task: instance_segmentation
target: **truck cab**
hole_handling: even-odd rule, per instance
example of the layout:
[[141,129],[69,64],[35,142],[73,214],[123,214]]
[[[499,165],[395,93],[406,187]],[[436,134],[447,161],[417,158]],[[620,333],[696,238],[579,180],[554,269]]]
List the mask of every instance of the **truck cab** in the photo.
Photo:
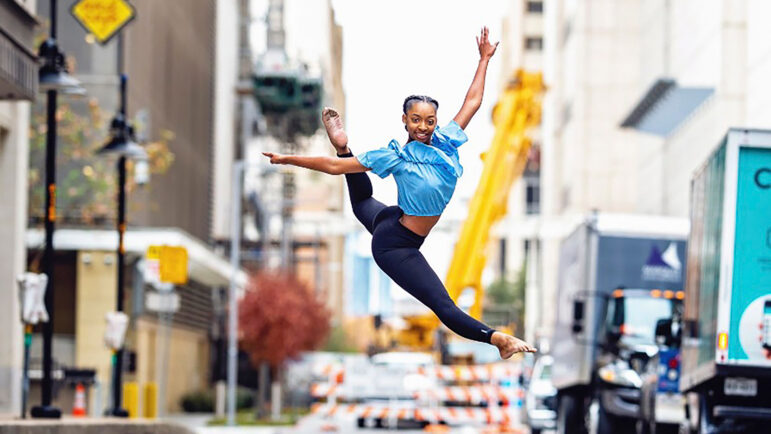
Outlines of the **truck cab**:
[[655,334],[658,320],[670,319],[680,307],[684,298],[685,255],[689,221],[680,218],[644,215],[594,213],[562,241],[560,249],[556,320],[551,341],[551,354],[553,358],[552,380],[557,392],[557,431],[565,434],[636,432],[640,413],[640,400],[644,374],[659,350]]

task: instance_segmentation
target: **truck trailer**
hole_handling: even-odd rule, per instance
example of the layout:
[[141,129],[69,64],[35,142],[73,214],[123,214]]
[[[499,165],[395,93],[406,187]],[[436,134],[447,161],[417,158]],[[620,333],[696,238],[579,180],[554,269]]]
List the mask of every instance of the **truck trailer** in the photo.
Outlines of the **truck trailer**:
[[[557,391],[557,431],[568,434],[589,432],[612,433],[634,433],[640,413],[641,374],[658,351],[655,335],[657,321],[671,317],[682,306],[685,270],[685,251],[689,220],[683,218],[637,215],[594,213],[562,242],[560,250],[555,329],[552,339],[552,381]],[[683,411],[682,399],[671,403]]]
[[680,388],[687,398],[685,432],[771,432],[771,130],[743,129],[730,129],[703,166],[696,172],[691,185],[691,230],[688,249],[685,308],[682,329],[682,373]]

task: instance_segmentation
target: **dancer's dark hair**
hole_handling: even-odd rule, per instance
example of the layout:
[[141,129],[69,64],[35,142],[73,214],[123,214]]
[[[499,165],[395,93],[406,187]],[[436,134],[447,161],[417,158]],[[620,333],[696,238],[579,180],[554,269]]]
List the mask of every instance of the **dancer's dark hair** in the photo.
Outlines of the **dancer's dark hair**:
[[429,96],[421,95],[410,95],[404,100],[403,107],[403,113],[407,114],[408,110],[417,102],[423,102],[431,104],[434,106],[435,110],[438,110],[439,105],[437,101]]

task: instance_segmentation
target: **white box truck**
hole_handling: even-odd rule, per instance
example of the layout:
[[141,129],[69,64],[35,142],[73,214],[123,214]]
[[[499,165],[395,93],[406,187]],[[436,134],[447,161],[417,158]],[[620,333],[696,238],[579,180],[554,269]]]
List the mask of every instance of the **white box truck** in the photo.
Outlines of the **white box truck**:
[[[689,229],[687,219],[661,216],[594,213],[561,243],[554,333],[551,346],[553,361],[551,379],[557,391],[557,432],[568,434],[594,432],[605,434],[634,433],[640,414],[641,376],[658,350],[655,334],[657,323],[661,320],[671,319],[682,306],[685,270],[686,241]],[[672,401],[682,413],[684,405],[681,401]],[[656,414],[667,414],[663,409]]]
[[691,207],[691,231],[689,240],[685,306],[683,322],[681,391],[686,395],[686,432],[771,432],[771,130],[731,129],[692,180]]

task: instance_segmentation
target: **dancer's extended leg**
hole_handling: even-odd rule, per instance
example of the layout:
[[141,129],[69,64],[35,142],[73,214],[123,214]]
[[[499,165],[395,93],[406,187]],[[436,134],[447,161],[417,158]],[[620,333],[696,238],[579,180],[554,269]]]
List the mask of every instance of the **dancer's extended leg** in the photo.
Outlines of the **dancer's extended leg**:
[[380,268],[398,285],[432,310],[443,323],[454,332],[466,338],[495,345],[503,359],[511,357],[514,353],[526,351],[536,351],[530,345],[521,340],[495,330],[465,313],[453,301],[439,278],[419,250],[424,238],[403,226],[399,221],[402,212],[398,211],[377,219],[383,223],[378,223],[372,240],[373,257]]
[[[370,179],[366,173],[352,173],[345,175],[352,207],[354,214],[370,233],[374,231],[373,223],[375,216],[387,206],[372,197],[372,187]],[[328,108],[324,108],[322,115],[322,120],[331,143],[335,147],[337,155],[342,158],[347,158],[354,157],[348,146],[348,139],[343,127],[342,121],[339,115],[334,109]]]
[[433,311],[442,322],[455,333],[468,339],[489,343],[495,330],[468,315],[456,305],[450,297],[439,278],[418,249],[407,247],[375,251],[374,257],[378,265],[392,280]]
[[[372,234],[374,230],[374,219],[377,214],[387,207],[387,206],[372,197],[372,186],[367,173],[352,173],[345,175],[353,211],[358,220],[363,224],[368,231]],[[352,153],[338,155],[341,157],[353,157]]]

